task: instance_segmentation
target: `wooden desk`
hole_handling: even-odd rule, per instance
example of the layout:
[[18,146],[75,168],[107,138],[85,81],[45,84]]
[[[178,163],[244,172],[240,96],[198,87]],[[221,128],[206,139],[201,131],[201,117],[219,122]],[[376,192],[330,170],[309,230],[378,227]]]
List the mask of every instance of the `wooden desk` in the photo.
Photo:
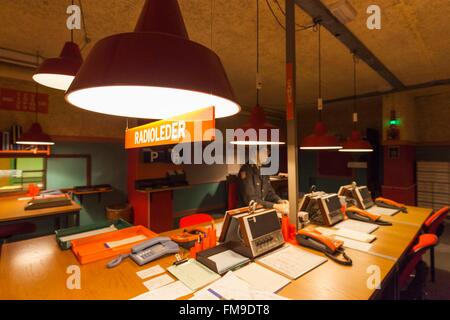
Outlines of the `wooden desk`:
[[[61,251],[57,245],[53,235],[40,238],[7,244],[3,248],[2,258],[0,260],[0,299],[128,299],[147,291],[136,272],[157,264],[165,268],[171,265],[176,259],[172,256],[163,258],[142,267],[137,266],[134,262],[128,259],[119,266],[109,270],[105,266],[108,260],[101,261],[81,266],[81,290],[70,290],[66,288],[66,282],[69,276],[66,272],[67,267],[79,264],[71,251]],[[369,278],[368,267],[377,265],[380,269],[380,275],[383,282],[382,287],[386,287],[388,282],[396,276],[397,260],[390,258],[384,258],[378,255],[347,249],[346,251],[353,261],[353,267],[341,266],[330,260],[305,275],[294,281],[280,291],[280,295],[294,299],[367,299],[374,298],[380,291],[368,288],[367,283]],[[411,225],[399,224],[389,231],[381,230],[374,249],[400,257],[412,240],[414,231]],[[176,230],[161,234],[169,235],[180,231]],[[388,242],[396,240],[390,248]],[[316,251],[309,251],[319,255]],[[408,216],[414,219],[414,215]]]
[[35,218],[46,217],[53,217],[58,220],[62,217],[66,217],[71,215],[75,215],[76,219],[76,224],[79,225],[79,212],[81,208],[78,204],[72,201],[71,205],[49,208],[33,210],[24,210],[27,200],[18,200],[19,197],[15,196],[16,197],[4,197],[0,198],[0,223],[17,221]]
[[413,243],[414,240],[420,232],[423,224],[433,210],[431,209],[412,207],[408,207],[408,213],[398,213],[393,216],[382,216],[383,220],[392,222],[392,226],[382,226],[373,233],[377,238],[374,242],[372,247],[369,252],[370,253],[394,260],[399,260],[406,252]]

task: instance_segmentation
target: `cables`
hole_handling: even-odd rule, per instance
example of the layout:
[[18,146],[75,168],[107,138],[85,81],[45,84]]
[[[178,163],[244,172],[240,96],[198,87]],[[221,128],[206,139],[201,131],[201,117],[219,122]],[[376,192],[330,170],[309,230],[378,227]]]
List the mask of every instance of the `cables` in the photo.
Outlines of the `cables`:
[[79,0],[79,4],[80,8],[82,21],[84,33],[84,43],[81,49],[81,52],[91,41],[91,40],[88,36],[88,35],[85,18],[84,12],[81,0]]
[[[265,0],[266,3],[269,9],[269,10],[279,26],[284,30],[286,29],[285,27],[280,20],[278,16],[277,16],[269,2],[269,0]],[[295,31],[301,31],[306,30],[312,28],[317,24],[315,23],[313,23],[313,24],[305,26],[303,25],[296,24],[297,27],[300,27]],[[286,16],[286,14],[284,10],[278,1],[279,0],[273,0],[277,6],[279,10],[283,15],[284,16]]]

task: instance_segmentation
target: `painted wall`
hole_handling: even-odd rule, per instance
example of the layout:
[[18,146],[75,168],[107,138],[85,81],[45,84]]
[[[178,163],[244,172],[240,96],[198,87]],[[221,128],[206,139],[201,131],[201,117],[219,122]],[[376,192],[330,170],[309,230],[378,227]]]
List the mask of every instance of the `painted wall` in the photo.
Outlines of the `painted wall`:
[[[105,220],[105,206],[126,202],[126,155],[123,145],[112,143],[85,143],[68,142],[56,144],[52,150],[52,154],[90,154],[92,158],[92,184],[111,184],[115,192],[103,194],[100,203],[98,200],[97,195],[83,196],[82,209],[80,215],[80,224],[84,225]],[[86,174],[84,161],[77,159],[60,159],[50,158],[48,160],[47,181],[48,189],[59,188],[70,188],[81,184],[82,186],[86,182],[85,178]],[[33,236],[49,234],[53,233],[53,225],[54,221],[50,219],[34,219],[29,220],[37,224],[38,230]],[[22,237],[18,237],[12,240],[22,239],[29,236],[29,235]]]
[[[124,136],[124,131],[126,127],[126,119],[87,111],[73,106],[65,102],[63,92],[40,86],[38,91],[49,95],[49,110],[48,114],[39,113],[38,120],[45,132],[56,138],[76,137],[76,140],[81,141],[81,137],[92,138],[115,139],[122,139]],[[7,130],[14,124],[21,125],[25,131],[29,128],[32,122],[35,121],[35,114],[30,112],[24,112],[0,110],[0,130]],[[0,88],[4,88],[35,92],[35,87],[34,82],[0,77]]]

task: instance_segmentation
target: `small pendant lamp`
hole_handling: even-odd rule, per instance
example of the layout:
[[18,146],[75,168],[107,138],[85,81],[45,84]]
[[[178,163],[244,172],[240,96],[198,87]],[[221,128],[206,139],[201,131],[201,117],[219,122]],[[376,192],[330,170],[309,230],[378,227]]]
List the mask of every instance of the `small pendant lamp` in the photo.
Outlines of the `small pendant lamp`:
[[353,112],[353,129],[351,135],[343,145],[343,148],[338,151],[343,152],[373,152],[373,149],[369,142],[365,140],[363,140],[360,132],[357,128],[358,119],[357,106],[357,92],[356,79],[357,81],[356,74],[356,68],[358,60],[356,54],[353,54],[354,91]]
[[[21,135],[21,136],[16,142],[17,144],[24,145],[54,145],[54,143],[50,136],[43,131],[41,126],[38,121],[38,101],[39,85],[37,82],[35,85],[35,122],[32,123],[31,127],[28,131]],[[39,56],[37,53],[37,60]]]
[[66,42],[61,52],[59,57],[46,59],[42,63],[38,68],[33,76],[33,80],[42,85],[52,88],[65,91],[67,90],[75,77],[81,66],[83,61],[79,46],[73,41],[73,30],[71,30],[71,41]]
[[[268,122],[263,108],[259,105],[261,85],[259,70],[259,27],[260,23],[259,0],[255,2],[257,7],[256,18],[256,62],[257,76],[256,83],[257,81],[256,90],[256,104],[252,110],[248,121],[240,127],[247,134],[244,140],[235,139],[231,144],[242,145],[280,145],[285,143],[278,140],[280,137],[276,140],[272,141],[271,131],[274,129],[280,129]],[[256,132],[256,136],[252,136],[247,130],[251,130],[252,132]],[[264,137],[262,132],[268,132]]]
[[177,0],[146,0],[134,32],[122,33],[107,37],[97,42],[90,52],[66,94],[66,100],[73,105],[86,110],[119,116],[152,119],[163,119],[214,105],[216,118],[231,116],[239,112],[240,108],[219,57],[212,50],[189,39]]
[[325,125],[322,120],[323,102],[322,96],[321,53],[321,27],[320,22],[317,27],[318,37],[318,65],[319,87],[319,97],[317,103],[318,110],[318,114],[319,118],[314,127],[313,133],[305,137],[302,142],[300,149],[305,150],[337,150],[342,148],[335,136],[327,134],[327,129]]

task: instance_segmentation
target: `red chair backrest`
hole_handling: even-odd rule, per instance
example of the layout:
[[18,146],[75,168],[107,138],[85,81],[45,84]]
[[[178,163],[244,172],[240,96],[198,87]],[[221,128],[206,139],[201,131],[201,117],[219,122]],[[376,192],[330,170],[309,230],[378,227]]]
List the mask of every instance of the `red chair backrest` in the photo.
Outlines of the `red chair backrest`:
[[400,272],[399,279],[399,286],[402,290],[407,284],[410,276],[418,264],[421,260],[423,254],[430,248],[434,246],[438,243],[438,237],[433,234],[423,234],[419,236],[418,241],[412,248],[408,254],[408,259],[406,264]]
[[185,228],[196,225],[209,222],[213,222],[214,221],[212,217],[208,214],[204,214],[200,213],[198,214],[194,214],[181,218],[179,223],[180,227],[181,228]]
[[425,221],[424,226],[425,232],[428,233],[436,234],[437,230],[442,223],[446,217],[449,211],[449,207],[443,207],[434,213]]

